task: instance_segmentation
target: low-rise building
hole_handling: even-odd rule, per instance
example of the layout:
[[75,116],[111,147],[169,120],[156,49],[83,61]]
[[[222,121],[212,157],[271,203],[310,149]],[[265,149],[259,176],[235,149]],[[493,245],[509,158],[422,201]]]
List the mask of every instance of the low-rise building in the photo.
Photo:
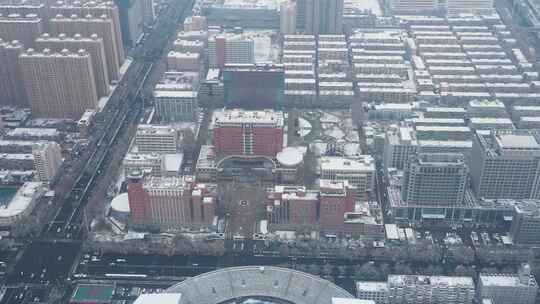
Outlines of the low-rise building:
[[140,153],[177,153],[179,146],[179,136],[178,131],[171,126],[163,125],[139,125],[135,135],[135,143]]
[[9,226],[29,215],[32,211],[40,198],[45,192],[45,188],[41,182],[25,182],[18,190],[10,201],[0,209],[0,226]]
[[348,181],[352,186],[356,188],[357,192],[361,194],[374,191],[375,175],[375,162],[372,156],[367,155],[363,155],[357,158],[351,158],[328,156],[321,157],[319,161],[320,178],[336,181]]

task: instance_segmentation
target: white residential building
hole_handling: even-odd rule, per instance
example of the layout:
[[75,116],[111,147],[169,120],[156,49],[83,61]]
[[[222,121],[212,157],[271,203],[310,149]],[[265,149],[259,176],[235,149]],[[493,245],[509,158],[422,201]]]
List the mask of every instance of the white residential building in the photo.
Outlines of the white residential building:
[[34,166],[40,181],[51,181],[55,176],[62,164],[61,148],[59,144],[55,142],[44,142],[35,144],[32,149],[32,153],[34,158]]
[[320,157],[319,164],[321,179],[326,179],[334,181],[347,181],[356,188],[358,193],[370,192],[374,191],[375,175],[375,162],[372,156],[366,155],[362,155],[357,158],[351,158],[328,156]]

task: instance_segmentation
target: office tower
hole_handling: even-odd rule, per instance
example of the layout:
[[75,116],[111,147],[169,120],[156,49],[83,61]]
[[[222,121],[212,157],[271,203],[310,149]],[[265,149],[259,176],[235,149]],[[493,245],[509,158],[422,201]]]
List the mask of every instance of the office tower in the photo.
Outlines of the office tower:
[[403,169],[405,164],[411,155],[417,152],[418,148],[418,142],[412,128],[408,127],[398,127],[400,128],[393,129],[386,132],[383,156],[384,169],[395,168],[401,170]]
[[140,153],[166,153],[173,154],[178,152],[179,142],[179,135],[177,130],[170,126],[162,125],[139,125],[135,137],[135,143]]
[[162,122],[189,121],[196,121],[198,114],[198,92],[189,90],[188,91],[160,90],[155,90],[153,94],[156,114]]
[[224,68],[226,64],[247,64],[255,62],[254,47],[254,40],[241,34],[225,33],[210,38],[208,42],[208,59],[210,66],[222,69]]
[[344,224],[345,213],[355,211],[356,193],[356,189],[347,181],[334,181],[323,179],[321,179],[319,184],[320,190],[319,222],[322,229],[327,229],[335,231],[341,231]]
[[266,156],[274,158],[283,148],[283,138],[284,118],[282,112],[269,110],[259,111],[245,111],[236,109],[224,110],[214,112],[212,121],[213,127],[213,143],[216,153],[224,155],[255,155]]
[[190,16],[185,19],[183,25],[183,29],[185,32],[198,31],[207,31],[208,27],[207,22],[207,20],[205,16],[201,16],[195,15],[197,16]]
[[499,199],[507,198],[511,199],[538,198],[540,146],[535,136],[529,134],[512,131],[493,131],[488,137],[480,134],[475,134],[470,164],[470,170],[472,186],[478,198]]
[[343,0],[297,0],[297,27],[303,29],[305,33],[317,35],[320,34],[341,34],[343,30],[343,22],[342,18],[343,10]]
[[45,142],[41,143],[36,143],[32,149],[32,153],[34,158],[34,167],[37,172],[40,181],[44,181],[47,182],[52,180],[55,176],[62,164],[61,148],[59,144],[55,142]]
[[35,41],[37,50],[49,49],[53,51],[60,51],[63,49],[75,50],[84,49],[90,54],[98,97],[108,96],[109,92],[109,80],[107,70],[107,63],[105,57],[105,49],[103,43],[103,39],[94,34],[89,37],[82,37],[79,33],[71,37],[64,34],[61,34],[57,36],[51,36],[48,34],[44,34]]
[[30,14],[23,16],[16,14],[10,14],[6,16],[1,14],[0,18],[0,38],[6,41],[10,41],[17,40],[23,44],[25,48],[30,48],[34,47],[34,42],[44,31],[42,19],[34,14]]
[[24,47],[20,42],[16,41],[11,42],[11,43],[0,40],[0,65],[3,67],[0,70],[0,90],[2,93],[0,97],[0,105],[9,105],[21,107],[27,107],[29,106],[27,97],[23,83],[23,80],[19,64],[19,55],[24,52]]
[[462,204],[466,189],[468,174],[468,170],[463,154],[441,153],[419,153],[411,156],[409,162],[406,162],[402,188],[402,200],[408,204],[425,205],[438,205],[453,206]]
[[199,73],[195,72],[172,72],[170,71],[165,73],[164,77],[155,85],[153,94],[156,113],[156,118],[162,123],[167,123],[181,121],[196,121],[198,117],[198,99]]
[[115,37],[114,22],[106,15],[101,15],[101,17],[96,17],[89,15],[83,18],[82,18],[77,15],[73,15],[68,18],[58,14],[55,18],[51,18],[49,23],[51,31],[51,35],[56,35],[65,34],[69,36],[73,36],[76,34],[80,34],[85,37],[89,37],[93,34],[96,34],[103,39],[103,43],[105,50],[105,56],[107,64],[108,73],[108,77],[111,82],[119,79],[119,71],[121,63],[118,51],[118,47],[123,47],[117,45]]
[[[91,15],[96,17],[105,15],[111,19],[113,24],[114,42],[115,40],[116,49],[120,66],[125,61],[125,54],[122,39],[119,10],[113,1],[95,1],[91,0],[75,1],[66,0],[68,1],[58,1],[53,5],[50,6],[50,16],[53,17],[58,15],[67,16],[77,15],[82,17],[83,16]],[[85,37],[93,34],[92,32]],[[104,38],[104,43],[108,43],[105,40]],[[79,32],[81,34],[85,33]]]
[[372,156],[367,155],[363,155],[356,158],[351,158],[328,156],[320,157],[319,164],[320,175],[322,179],[326,179],[334,181],[347,181],[351,186],[355,187],[358,193],[370,192],[374,191],[375,179],[375,162]]
[[287,35],[296,33],[296,21],[297,16],[296,9],[296,2],[289,0],[281,3],[280,8],[280,31],[281,35]]
[[[137,224],[151,224],[161,226],[198,225],[211,225],[215,216],[215,194],[213,190],[213,186],[209,184],[197,184],[192,176],[176,177],[162,177],[150,176],[141,178],[139,173],[136,172],[128,177],[128,198],[133,222]],[[133,213],[133,206],[137,212]]]
[[538,289],[538,285],[534,277],[531,273],[530,265],[524,264],[519,270],[517,274],[481,274],[479,275],[477,291],[481,299],[482,298],[488,298],[492,299],[494,304],[515,303],[531,304],[536,303],[536,297]]
[[281,108],[284,104],[284,70],[282,64],[263,65],[253,64],[226,64],[223,73],[223,81],[226,107],[240,107],[250,109]]
[[472,277],[429,276],[413,275],[389,275],[387,280],[388,290],[388,303],[393,304],[404,303],[427,304],[445,303],[446,304],[455,304],[472,303],[475,293],[475,287]]
[[20,54],[19,59],[24,86],[34,117],[79,119],[87,109],[96,109],[98,105],[98,100],[90,55],[85,50],[80,50],[74,53],[65,49],[58,53],[46,49],[39,53],[29,48],[25,53]]

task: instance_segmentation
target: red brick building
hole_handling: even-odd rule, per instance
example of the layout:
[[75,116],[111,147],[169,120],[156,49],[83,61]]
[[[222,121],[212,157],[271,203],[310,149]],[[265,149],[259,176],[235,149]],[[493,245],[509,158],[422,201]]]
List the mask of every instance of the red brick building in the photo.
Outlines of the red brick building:
[[213,119],[213,143],[216,153],[221,156],[236,155],[247,155],[266,156],[274,158],[283,148],[283,134],[284,122],[283,113],[271,110],[257,111],[246,111],[234,109],[230,110],[215,111]]
[[347,181],[340,181],[320,180],[320,190],[306,190],[305,187],[297,186],[275,186],[267,190],[267,217],[270,224],[275,224],[283,226],[289,226],[308,225],[313,226],[318,225],[322,230],[333,231],[342,231],[344,226],[345,217],[346,213],[355,211],[356,198],[355,189],[349,185]]
[[318,191],[308,190],[301,186],[276,186],[267,190],[267,209],[269,222],[274,224],[307,225],[315,225],[317,222],[317,215],[318,211],[319,195]]
[[216,194],[214,185],[208,184],[196,184],[193,176],[177,177],[161,177],[149,176],[149,177],[138,179],[130,178],[128,186],[128,196],[130,209],[136,211],[131,214],[133,223],[138,224],[152,224],[162,226],[193,225],[212,225],[215,215]]
[[340,181],[320,180],[320,212],[319,223],[324,229],[337,230],[341,230],[344,224],[345,214],[346,213],[355,211],[356,193],[356,189],[350,186],[347,181]]
[[130,210],[131,218],[134,223],[139,224],[148,222],[150,217],[149,204],[149,196],[147,192],[143,189],[144,180],[143,171],[137,170],[128,175],[128,198]]

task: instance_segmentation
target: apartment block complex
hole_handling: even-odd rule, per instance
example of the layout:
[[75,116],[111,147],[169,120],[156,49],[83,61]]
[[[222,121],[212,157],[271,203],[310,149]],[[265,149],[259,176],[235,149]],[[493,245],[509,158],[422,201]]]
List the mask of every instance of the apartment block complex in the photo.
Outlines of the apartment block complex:
[[51,36],[48,34],[44,34],[35,41],[36,49],[40,50],[47,49],[54,51],[60,51],[63,49],[75,50],[84,49],[90,54],[98,97],[108,96],[110,90],[109,85],[108,71],[104,46],[103,39],[99,38],[97,34],[93,34],[89,37],[82,37],[79,33],[69,38],[66,34],[61,34],[57,36]]
[[52,35],[56,35],[65,34],[69,36],[73,36],[77,34],[87,37],[89,37],[94,34],[103,39],[109,81],[119,80],[119,68],[123,62],[123,48],[122,44],[118,45],[115,29],[115,24],[111,18],[104,14],[100,16],[87,15],[83,17],[76,15],[71,15],[69,18],[62,15],[58,15],[50,19],[50,31]]
[[34,42],[44,31],[44,27],[42,18],[35,14],[28,14],[23,16],[18,14],[9,14],[8,16],[0,15],[0,38],[6,41],[11,41],[16,40],[23,44],[25,48],[30,48],[34,47]]
[[472,277],[464,277],[408,275],[389,275],[386,282],[368,282],[360,281],[355,284],[358,286],[357,295],[358,299],[373,300],[377,303],[398,304],[406,303],[425,304],[436,304],[440,303],[451,304],[471,304],[475,296],[475,286]]
[[9,105],[23,107],[28,107],[28,100],[24,86],[18,56],[24,52],[24,46],[19,42],[15,41],[10,43],[0,39],[0,63],[2,66],[0,73],[0,90],[3,94],[0,98],[0,104],[5,105]]
[[30,49],[18,56],[24,85],[33,114],[38,117],[79,119],[86,110],[97,108],[98,98],[90,54],[83,50],[73,53],[64,48],[61,52],[53,52],[48,49],[38,52]]

